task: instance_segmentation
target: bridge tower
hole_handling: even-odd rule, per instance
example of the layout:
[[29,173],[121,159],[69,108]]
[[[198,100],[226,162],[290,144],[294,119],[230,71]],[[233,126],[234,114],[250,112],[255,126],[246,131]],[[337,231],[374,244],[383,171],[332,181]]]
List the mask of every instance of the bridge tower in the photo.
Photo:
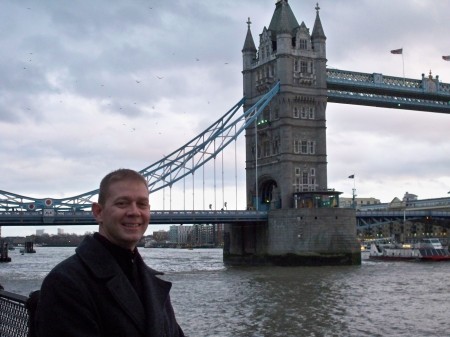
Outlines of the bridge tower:
[[300,25],[286,0],[278,0],[270,23],[259,36],[259,48],[255,46],[251,30],[249,17],[247,32],[242,52],[243,62],[243,89],[246,99],[244,110],[248,109],[279,81],[280,91],[263,111],[255,124],[246,128],[246,178],[247,206],[249,210],[269,211],[269,221],[266,227],[250,226],[231,229],[229,249],[224,249],[224,260],[236,264],[258,263],[297,264],[315,264],[319,261],[332,264],[350,264],[360,262],[360,250],[356,243],[356,220],[354,210],[338,208],[340,192],[328,189],[327,181],[326,125],[327,85],[326,60],[326,38],[319,14],[320,6],[316,6],[316,19],[311,33],[303,21]]
[[263,112],[256,125],[249,127],[246,131],[246,156],[247,200],[248,206],[254,209],[263,210],[278,208],[294,208],[293,192],[327,191],[326,122],[325,114],[327,101],[326,74],[326,39],[319,15],[319,8],[316,7],[317,13],[312,34],[303,22],[299,25],[287,1],[281,0],[276,3],[276,8],[268,28],[265,27],[260,35],[259,48],[255,47],[250,29],[250,21],[248,21],[248,30],[243,49],[243,77],[244,95],[247,99],[243,109],[249,108],[278,81],[280,81],[280,92]]

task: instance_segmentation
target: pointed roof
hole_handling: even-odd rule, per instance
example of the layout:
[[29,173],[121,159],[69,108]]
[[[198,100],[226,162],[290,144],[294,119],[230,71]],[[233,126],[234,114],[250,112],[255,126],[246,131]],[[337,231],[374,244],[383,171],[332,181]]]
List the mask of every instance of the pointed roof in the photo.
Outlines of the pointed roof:
[[319,38],[326,39],[326,38],[321,22],[320,18],[319,13],[320,8],[318,2],[315,8],[316,10],[316,17],[312,33],[311,37],[313,38],[311,39]]
[[268,29],[273,32],[277,33],[282,32],[287,32],[292,33],[299,25],[288,3],[288,0],[277,0],[276,7],[273,15]]
[[242,51],[243,52],[249,51],[251,52],[255,52],[257,51],[251,32],[250,28],[251,22],[249,17],[247,23],[248,24],[248,28],[247,33]]

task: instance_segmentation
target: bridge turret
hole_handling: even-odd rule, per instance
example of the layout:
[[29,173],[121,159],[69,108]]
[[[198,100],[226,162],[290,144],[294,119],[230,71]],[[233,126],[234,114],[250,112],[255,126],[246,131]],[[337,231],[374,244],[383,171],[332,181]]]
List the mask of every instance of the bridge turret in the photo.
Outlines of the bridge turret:
[[274,47],[274,52],[276,52],[276,72],[281,85],[292,85],[292,73],[294,65],[292,52],[295,42],[295,32],[299,25],[289,5],[287,0],[281,0],[276,3],[276,7],[268,29],[271,35]]
[[326,61],[327,63],[326,54],[326,37],[322,25],[320,18],[319,13],[320,8],[318,2],[316,6],[316,17],[311,37],[312,47],[317,56],[315,60],[315,69],[316,75],[317,87],[322,88],[326,88],[326,78],[327,80],[326,71]]
[[252,88],[254,87],[252,84],[252,73],[251,71],[252,65],[256,60],[256,55],[257,51],[252,35],[250,27],[251,23],[249,16],[247,23],[248,26],[247,33],[242,51],[243,61],[243,95],[247,97],[253,95]]

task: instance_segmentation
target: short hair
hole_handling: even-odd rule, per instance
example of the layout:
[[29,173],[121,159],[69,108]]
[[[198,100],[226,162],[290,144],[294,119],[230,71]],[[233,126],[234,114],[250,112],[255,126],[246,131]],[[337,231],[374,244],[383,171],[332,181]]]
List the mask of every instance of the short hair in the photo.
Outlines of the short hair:
[[134,181],[141,182],[147,187],[147,182],[145,178],[138,172],[130,169],[121,168],[111,172],[108,174],[101,180],[99,189],[98,198],[98,202],[100,205],[104,205],[106,201],[109,191],[110,186],[114,183],[119,181],[128,180]]

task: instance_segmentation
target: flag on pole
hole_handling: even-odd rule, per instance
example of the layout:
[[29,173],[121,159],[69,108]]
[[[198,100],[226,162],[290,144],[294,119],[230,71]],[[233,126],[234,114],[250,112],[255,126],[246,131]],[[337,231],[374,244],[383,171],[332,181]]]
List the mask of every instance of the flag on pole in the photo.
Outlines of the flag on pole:
[[349,176],[348,177],[348,178],[353,179],[354,179],[355,175],[353,174]]
[[403,54],[403,48],[399,48],[401,49],[397,49],[391,50],[392,55],[393,54]]
[[442,59],[446,61],[450,61],[450,55],[446,55],[448,56],[442,56]]

